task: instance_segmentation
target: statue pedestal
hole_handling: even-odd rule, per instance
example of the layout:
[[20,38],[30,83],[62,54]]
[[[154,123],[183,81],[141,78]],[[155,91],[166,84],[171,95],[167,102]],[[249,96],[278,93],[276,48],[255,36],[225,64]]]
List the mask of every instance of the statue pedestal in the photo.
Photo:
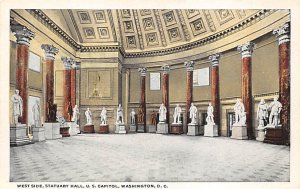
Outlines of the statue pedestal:
[[70,127],[69,132],[70,136],[73,136],[78,134],[79,129],[79,125],[75,124],[77,123],[71,122],[67,122],[67,126],[69,126]]
[[257,130],[256,128],[257,132],[257,135],[256,140],[259,141],[263,142],[265,138],[265,128],[262,126],[258,126]]
[[272,125],[268,125],[264,128],[266,128],[266,133],[265,138],[263,142],[266,143],[281,145],[284,144],[283,132],[282,131],[282,126],[280,125],[276,127]]
[[199,135],[199,125],[190,123],[188,125],[188,130],[187,135],[190,136],[195,136]]
[[136,133],[137,129],[137,126],[135,124],[132,124],[131,123],[130,128],[129,132],[132,133]]
[[213,137],[219,136],[218,135],[218,126],[214,124],[208,124],[204,126],[204,136]]
[[45,128],[43,127],[33,127],[33,141],[36,142],[45,141],[46,137],[45,139]]
[[30,140],[27,134],[26,135],[27,128],[26,124],[19,124],[16,126],[10,127],[10,146],[20,146],[30,144],[34,143],[31,141]]
[[125,124],[123,123],[116,123],[116,128],[115,133],[118,134],[126,134]]
[[88,124],[90,125],[85,125],[84,127],[84,131],[82,132],[87,133],[94,133],[95,132],[94,129],[94,125]]
[[60,133],[60,123],[44,123],[45,132],[45,136],[46,140],[51,139],[49,140],[54,139],[62,138],[62,135]]
[[203,137],[204,133],[204,125],[200,125],[199,128],[199,135],[202,135]]
[[232,133],[231,138],[234,139],[248,139],[247,133],[247,129],[246,124],[242,125],[233,125],[232,128]]
[[156,133],[159,134],[168,134],[168,124],[159,122],[157,125],[157,129]]
[[62,136],[63,137],[70,137],[70,135],[69,131],[70,127],[68,126],[62,126],[64,127],[60,127],[60,133]]
[[182,123],[172,123],[171,126],[171,132],[169,133],[174,134],[180,134],[178,135],[183,134],[183,127]]
[[148,125],[148,132],[151,133],[156,133],[156,125]]
[[145,133],[145,125],[142,123],[138,123],[138,125],[137,132],[140,133]]
[[99,133],[102,134],[108,134],[109,132],[109,128],[108,124],[100,124]]

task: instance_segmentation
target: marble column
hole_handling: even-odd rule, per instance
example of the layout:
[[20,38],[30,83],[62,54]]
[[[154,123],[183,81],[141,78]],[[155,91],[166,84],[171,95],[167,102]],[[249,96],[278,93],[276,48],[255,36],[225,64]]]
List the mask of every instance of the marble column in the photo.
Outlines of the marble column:
[[76,104],[76,78],[78,66],[76,62],[75,61],[72,65],[71,69],[70,73],[71,71],[71,104],[73,108]]
[[62,57],[62,60],[65,68],[64,72],[63,87],[64,87],[63,92],[63,115],[66,121],[72,121],[70,120],[70,116],[68,113],[68,107],[70,106],[71,102],[71,74],[72,64],[74,64],[74,60],[69,57]]
[[[167,110],[166,118],[166,122],[169,126],[169,112],[170,114],[169,105],[169,73],[170,69],[169,65],[164,65],[166,66],[162,66],[162,69],[161,67],[163,73],[162,82],[163,82],[162,85],[162,101],[165,106]],[[169,131],[171,130],[169,127]]]
[[41,47],[45,52],[46,66],[46,89],[45,87],[46,92],[45,97],[45,122],[49,122],[51,121],[49,113],[49,104],[53,105],[52,104],[54,103],[54,65],[55,55],[58,53],[59,49],[53,46],[54,45],[42,44]]
[[246,116],[247,134],[249,139],[253,139],[254,138],[252,126],[252,78],[251,80],[252,73],[251,69],[252,59],[252,55],[255,44],[251,42],[248,42],[244,44],[237,47],[237,49],[240,53],[242,58],[242,94],[241,92],[242,97],[242,101],[245,107]]
[[214,120],[216,124],[217,126],[218,124],[218,135],[221,136],[220,117],[220,101],[219,82],[219,62],[220,54],[217,53],[210,56],[209,55],[209,60],[210,60],[212,65],[211,72],[211,83],[212,81],[211,88],[211,102],[214,109]]
[[142,123],[144,124],[144,133],[146,130],[146,78],[147,68],[143,67],[139,68],[138,70],[140,73],[140,84],[141,90],[140,103],[140,107],[142,111],[143,117]]
[[282,130],[284,142],[285,144],[289,144],[290,136],[290,37],[289,24],[287,23],[277,29],[273,30],[273,34],[277,36],[279,48],[279,100],[282,104],[282,108],[281,112],[280,121],[282,125]]
[[29,50],[30,40],[34,39],[35,34],[26,27],[19,24],[13,21],[12,23],[11,21],[11,31],[16,34],[15,35],[17,44],[16,50],[17,48],[17,55],[16,76],[16,89],[18,89],[20,93],[20,95],[23,100],[23,111],[22,115],[21,120],[20,119],[21,124],[27,124],[28,122],[28,91],[27,92],[28,84],[28,70],[29,54]]
[[190,123],[191,121],[189,116],[189,112],[190,106],[193,100],[193,78],[194,62],[192,61],[188,61],[184,63],[184,64],[186,68],[187,73],[186,82],[186,124]]

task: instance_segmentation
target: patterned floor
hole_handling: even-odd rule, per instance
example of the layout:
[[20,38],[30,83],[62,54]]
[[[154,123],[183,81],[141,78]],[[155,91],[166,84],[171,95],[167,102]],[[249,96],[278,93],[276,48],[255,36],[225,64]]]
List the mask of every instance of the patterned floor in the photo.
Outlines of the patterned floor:
[[286,146],[281,146],[266,144],[252,140],[236,140],[224,137],[210,138],[200,136],[194,137],[182,135],[181,136],[171,135],[147,134],[149,133],[117,135],[84,134],[67,138],[42,142],[24,146],[11,148],[10,157],[10,179],[13,182],[32,181],[38,182],[61,181],[69,182],[74,181],[82,182],[123,181],[289,181],[289,160],[290,148]]

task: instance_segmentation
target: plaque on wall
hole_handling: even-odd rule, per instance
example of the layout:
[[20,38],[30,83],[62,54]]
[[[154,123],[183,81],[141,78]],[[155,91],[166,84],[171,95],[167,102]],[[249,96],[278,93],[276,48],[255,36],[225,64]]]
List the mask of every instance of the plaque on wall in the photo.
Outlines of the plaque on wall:
[[40,72],[41,68],[40,69],[41,65],[41,60],[40,56],[39,56],[32,52],[29,52],[29,63],[28,68],[31,70],[38,72]]
[[160,90],[160,73],[150,73],[150,90]]
[[197,69],[193,71],[193,86],[208,86],[210,84],[209,79],[210,79],[209,75],[210,71],[209,72],[209,67],[206,68],[198,69]]

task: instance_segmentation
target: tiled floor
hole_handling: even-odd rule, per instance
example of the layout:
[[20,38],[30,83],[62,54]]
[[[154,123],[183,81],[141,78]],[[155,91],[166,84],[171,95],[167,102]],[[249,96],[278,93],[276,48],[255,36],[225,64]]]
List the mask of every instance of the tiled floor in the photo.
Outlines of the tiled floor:
[[111,181],[289,181],[289,157],[290,151],[289,147],[266,144],[252,140],[236,140],[222,137],[210,138],[199,136],[194,137],[183,135],[178,136],[174,135],[165,135],[142,133],[137,134],[117,135],[114,134],[104,135],[97,134],[81,135],[55,140],[47,140],[47,141],[24,146],[11,148],[10,159],[11,181],[15,182],[24,181],[67,181],[76,181],[81,182],[88,181],[92,182]]

